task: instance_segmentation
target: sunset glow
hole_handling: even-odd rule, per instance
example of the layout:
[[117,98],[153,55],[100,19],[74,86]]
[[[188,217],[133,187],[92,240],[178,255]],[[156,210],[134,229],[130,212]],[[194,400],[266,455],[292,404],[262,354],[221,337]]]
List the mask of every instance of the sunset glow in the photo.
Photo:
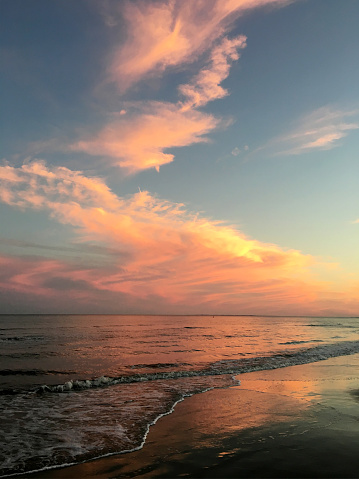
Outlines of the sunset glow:
[[[103,312],[118,313],[352,315],[359,313],[358,192],[357,168],[359,105],[357,97],[358,63],[354,38],[359,39],[351,20],[359,9],[358,2],[306,2],[282,0],[195,0],[64,3],[39,1],[37,7],[17,8],[18,0],[2,7],[11,20],[2,38],[6,67],[4,83],[8,96],[4,103],[4,137],[0,178],[0,301],[2,312]],[[62,36],[51,35],[44,46],[40,22],[56,25]],[[20,29],[27,15],[38,18],[24,32]],[[336,20],[341,37],[331,38],[330,24]],[[327,41],[313,43],[319,32]]]

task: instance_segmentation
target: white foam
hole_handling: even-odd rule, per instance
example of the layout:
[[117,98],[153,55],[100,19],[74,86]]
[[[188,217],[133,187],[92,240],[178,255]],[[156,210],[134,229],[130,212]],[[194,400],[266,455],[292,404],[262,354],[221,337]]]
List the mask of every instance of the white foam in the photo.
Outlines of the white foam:
[[108,387],[113,385],[133,383],[158,380],[168,380],[172,379],[219,375],[228,374],[238,374],[246,372],[279,368],[324,360],[333,357],[354,354],[359,352],[359,341],[344,341],[332,344],[327,344],[278,354],[270,356],[263,356],[237,359],[223,360],[208,364],[203,364],[202,369],[190,370],[185,370],[159,371],[151,373],[118,376],[118,377],[101,376],[94,379],[76,380],[67,381],[64,385],[43,385],[35,391],[41,393],[59,393],[84,390],[94,388]]
[[93,379],[71,380],[61,385],[51,386],[46,385],[39,389],[43,392],[60,394],[31,395],[22,394],[1,397],[4,414],[2,419],[3,455],[8,458],[8,464],[3,464],[3,474],[15,475],[29,469],[34,470],[34,462],[41,456],[43,463],[39,463],[38,471],[66,466],[96,458],[134,451],[142,448],[146,440],[150,427],[162,417],[171,413],[178,402],[183,401],[185,397],[217,387],[228,387],[239,383],[228,377],[241,373],[269,369],[273,369],[319,361],[334,357],[359,353],[359,341],[347,341],[338,343],[322,345],[305,349],[284,352],[280,354],[250,358],[223,360],[204,365],[203,369],[175,371],[164,371],[139,375],[112,377],[103,375]]

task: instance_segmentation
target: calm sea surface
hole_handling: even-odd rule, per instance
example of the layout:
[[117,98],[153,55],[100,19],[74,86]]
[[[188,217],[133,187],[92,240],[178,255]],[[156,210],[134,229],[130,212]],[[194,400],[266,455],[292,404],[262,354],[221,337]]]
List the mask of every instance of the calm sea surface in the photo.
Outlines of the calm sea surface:
[[0,399],[1,417],[0,440],[0,475],[47,468],[84,461],[97,457],[129,451],[142,447],[150,426],[160,417],[171,412],[176,403],[186,397],[213,388],[225,388],[237,384],[241,372],[276,368],[312,362],[332,357],[359,352],[359,318],[268,317],[244,316],[142,316],[88,315],[1,315],[0,320]]

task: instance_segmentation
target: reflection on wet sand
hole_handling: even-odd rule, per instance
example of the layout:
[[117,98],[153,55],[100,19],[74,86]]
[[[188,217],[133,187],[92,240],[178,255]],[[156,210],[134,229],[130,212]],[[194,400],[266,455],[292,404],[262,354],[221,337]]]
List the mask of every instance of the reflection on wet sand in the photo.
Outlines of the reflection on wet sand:
[[144,448],[134,453],[106,458],[61,470],[39,474],[35,477],[67,478],[78,477],[118,478],[125,477],[178,477],[183,474],[189,477],[356,477],[359,466],[356,448],[359,437],[359,411],[357,400],[359,385],[359,354],[349,357],[337,358],[318,363],[291,367],[270,371],[261,371],[240,375],[241,386],[228,389],[214,390],[194,396],[177,405],[174,413],[160,420],[151,430]]

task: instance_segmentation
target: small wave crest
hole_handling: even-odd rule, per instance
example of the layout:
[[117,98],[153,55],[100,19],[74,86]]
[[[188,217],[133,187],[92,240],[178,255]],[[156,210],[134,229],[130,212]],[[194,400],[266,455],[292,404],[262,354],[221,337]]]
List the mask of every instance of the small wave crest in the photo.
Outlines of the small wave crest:
[[4,342],[29,341],[41,341],[45,339],[43,336],[9,336],[5,337],[0,337],[0,342]]
[[[39,394],[48,393],[59,393],[84,390],[92,388],[108,387],[113,385],[135,383],[148,381],[161,380],[207,376],[217,376],[227,374],[233,375],[255,371],[281,368],[290,366],[315,362],[335,357],[359,353],[359,341],[344,341],[339,343],[322,345],[299,350],[291,351],[270,356],[262,356],[251,358],[227,359],[208,364],[204,364],[201,369],[178,370],[160,371],[139,374],[125,375],[114,377],[104,375],[93,379],[75,380],[71,380],[59,385],[43,385],[34,391]],[[171,365],[166,363],[166,367]]]
[[1,437],[8,440],[2,442],[0,456],[8,458],[0,467],[0,477],[29,472],[37,472],[61,466],[69,465],[101,457],[135,451],[143,447],[150,428],[161,417],[173,412],[175,405],[186,397],[216,388],[225,388],[240,384],[238,380],[230,376],[223,375],[219,377],[183,378],[173,382],[159,381],[150,383],[123,385],[120,390],[115,387],[102,390],[91,389],[85,394],[67,394],[62,396],[54,394],[41,396],[33,394],[30,401],[27,394],[21,394],[14,397],[3,397],[0,404],[7,412],[2,421]]
[[76,372],[72,371],[64,371],[50,370],[32,369],[28,370],[22,369],[2,369],[4,370],[0,370],[0,376],[19,375],[37,376],[48,375],[58,375],[60,374],[65,375],[72,374],[76,374]]
[[312,343],[323,342],[323,340],[315,339],[311,340],[296,340],[284,342],[277,343],[280,345],[294,345],[299,344]]
[[357,329],[358,327],[359,326],[339,323],[321,323],[317,324],[315,323],[311,323],[306,325],[310,327],[330,328],[338,328],[353,329]]
[[165,363],[170,370],[162,369],[115,377],[104,375],[94,379],[72,380],[60,385],[48,385],[10,397],[3,395],[0,399],[0,404],[7,413],[2,419],[2,437],[7,440],[2,441],[3,456],[9,458],[0,473],[7,475],[32,471],[37,471],[80,462],[108,455],[133,451],[142,448],[151,425],[164,415],[172,412],[175,404],[188,396],[219,387],[230,387],[239,383],[234,376],[243,373],[254,371],[280,368],[319,361],[335,357],[359,353],[359,341],[346,341],[341,343],[320,345],[299,350],[294,350],[268,356],[244,357],[240,359],[224,359],[208,364],[192,366],[197,369],[187,370],[177,362],[175,367]]
[[141,364],[137,364],[129,366],[130,369],[142,369],[146,368],[147,369],[176,368],[183,366],[188,366],[191,364],[187,363],[145,363]]

